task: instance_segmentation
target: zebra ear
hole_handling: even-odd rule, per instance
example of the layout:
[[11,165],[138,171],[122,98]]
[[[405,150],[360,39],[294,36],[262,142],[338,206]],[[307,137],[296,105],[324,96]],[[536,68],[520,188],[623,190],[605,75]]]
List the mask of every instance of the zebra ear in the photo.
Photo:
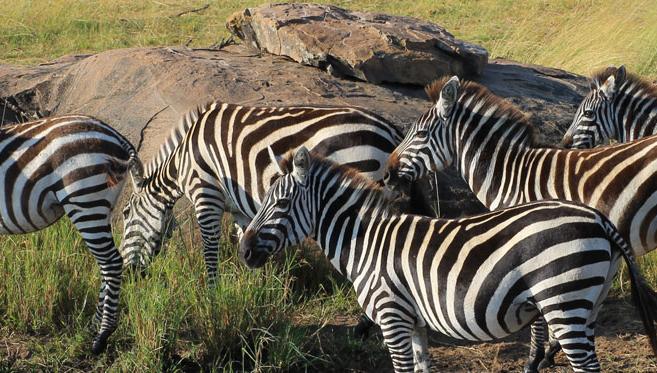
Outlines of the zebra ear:
[[301,184],[305,184],[305,180],[310,164],[310,156],[308,150],[303,146],[298,149],[294,156],[293,161],[293,169],[292,174]]
[[620,65],[617,69],[614,75],[616,83],[619,87],[623,82],[624,84],[626,77],[626,69],[624,65]]
[[280,165],[280,158],[275,155],[270,145],[268,145],[267,148],[268,154],[273,165],[274,165],[276,172],[280,175],[284,175],[284,173]]
[[602,95],[607,99],[612,99],[615,94],[616,94],[618,85],[621,84],[617,81],[615,73],[613,74],[608,77],[605,81],[605,82],[601,84],[599,88]]
[[440,97],[436,104],[438,108],[440,115],[444,118],[449,116],[456,102],[460,85],[460,79],[456,76],[454,76],[448,80],[443,87],[440,94]]
[[144,177],[144,170],[142,162],[138,158],[134,158],[130,166],[130,171],[131,177],[133,184],[133,191],[138,192],[143,188],[145,182]]

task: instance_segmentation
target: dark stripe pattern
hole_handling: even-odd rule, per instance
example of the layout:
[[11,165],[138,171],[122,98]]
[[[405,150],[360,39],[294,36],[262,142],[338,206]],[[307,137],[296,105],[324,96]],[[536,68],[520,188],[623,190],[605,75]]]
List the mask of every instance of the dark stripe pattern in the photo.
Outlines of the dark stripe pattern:
[[[302,150],[294,156],[294,170],[276,181],[264,199],[260,210],[246,230],[240,244],[240,257],[250,267],[261,267],[270,256],[308,237],[314,238],[335,268],[353,283],[359,301],[370,318],[379,324],[397,372],[429,371],[426,327],[454,338],[472,341],[488,341],[502,338],[543,317],[567,354],[572,367],[576,372],[599,371],[599,366],[594,347],[594,328],[598,310],[612,282],[622,255],[636,276],[636,267],[630,249],[608,220],[598,212],[586,206],[558,201],[535,202],[472,217],[455,220],[432,219],[413,215],[391,215],[381,189],[343,167]],[[532,328],[533,346],[544,345],[543,320],[538,320]],[[535,371],[541,355],[528,366],[528,371]],[[652,326],[652,319],[647,318],[646,325]]]
[[402,139],[401,131],[382,118],[361,109],[350,107],[249,107],[216,102],[193,111],[186,115],[162,147],[153,162],[146,166],[143,186],[133,193],[124,211],[124,236],[121,251],[127,263],[144,265],[160,250],[167,215],[176,201],[184,195],[193,203],[201,232],[209,281],[213,281],[216,275],[218,242],[222,215],[226,211],[232,213],[240,231],[256,213],[265,191],[276,177],[276,166],[269,155],[268,146],[278,158],[303,145],[337,162],[353,165],[375,180],[380,180],[389,154]]
[[94,341],[93,350],[98,353],[103,349],[109,336],[116,327],[118,302],[121,283],[122,259],[114,243],[111,230],[110,215],[125,181],[127,171],[138,160],[134,149],[130,143],[110,126],[94,118],[83,116],[62,116],[8,126],[0,128],[0,188],[3,200],[0,206],[0,234],[17,234],[37,231],[50,225],[66,214],[80,233],[89,250],[100,266],[102,280],[95,320],[98,324],[99,332]]
[[422,177],[433,170],[441,170],[453,164],[480,201],[491,210],[537,200],[558,199],[579,202],[595,208],[608,217],[628,241],[638,257],[657,248],[657,138],[649,137],[635,142],[593,149],[569,150],[537,147],[533,139],[533,129],[523,114],[509,103],[495,96],[485,88],[473,82],[461,83],[456,77],[436,82],[433,86],[435,105],[418,119],[391,157],[389,167],[397,182]]
[[590,93],[584,98],[576,113],[571,126],[564,137],[563,144],[573,148],[589,148],[606,143],[610,140],[616,140],[621,143],[633,141],[648,136],[657,134],[657,87],[652,83],[632,74],[627,73],[623,65],[618,68],[609,67],[593,75]]

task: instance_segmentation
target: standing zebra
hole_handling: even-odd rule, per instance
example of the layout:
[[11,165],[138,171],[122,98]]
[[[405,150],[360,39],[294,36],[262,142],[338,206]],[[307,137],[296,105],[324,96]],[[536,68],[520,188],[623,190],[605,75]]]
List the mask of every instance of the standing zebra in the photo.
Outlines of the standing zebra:
[[355,107],[250,107],[216,102],[196,109],[186,114],[160,149],[153,161],[147,165],[143,174],[136,177],[136,188],[124,210],[124,238],[120,249],[126,263],[146,265],[148,259],[160,251],[166,218],[177,199],[185,196],[193,203],[202,236],[204,256],[209,282],[213,282],[216,276],[218,245],[221,219],[225,210],[231,212],[239,226],[245,227],[258,209],[261,198],[275,176],[276,164],[272,164],[270,150],[276,157],[303,145],[338,162],[355,167],[374,180],[381,180],[389,153],[397,146],[403,137],[399,129],[379,116]]
[[571,126],[565,135],[563,141],[564,146],[576,148],[588,148],[605,143],[611,139],[623,143],[636,140],[646,136],[657,134],[657,86],[632,74],[627,74],[624,65],[618,68],[609,67],[594,74],[591,83],[591,89],[578,108]]
[[537,202],[458,220],[434,219],[411,215],[395,216],[388,211],[388,203],[381,189],[352,170],[316,156],[302,148],[294,155],[292,171],[280,177],[272,186],[240,242],[240,257],[250,267],[261,267],[271,255],[308,237],[313,237],[335,268],[352,282],[360,304],[370,318],[380,325],[396,372],[429,371],[426,327],[454,338],[472,341],[487,341],[502,338],[532,323],[532,338],[539,343],[532,344],[532,360],[524,371],[535,372],[541,357],[544,325],[542,315],[548,327],[561,342],[573,369],[577,372],[600,370],[594,347],[594,326],[601,303],[610,287],[622,256],[629,267],[634,297],[654,351],[657,355],[657,336],[654,325],[657,314],[657,299],[640,275],[630,249],[608,219],[593,209],[582,205],[559,201]]
[[[431,170],[441,170],[454,163],[457,170],[481,202],[491,210],[539,200],[558,199],[579,202],[595,208],[610,218],[624,238],[628,239],[635,255],[639,256],[657,248],[657,137],[647,138],[635,142],[588,150],[569,150],[537,147],[533,138],[533,128],[521,112],[483,87],[473,82],[460,83],[457,77],[436,81],[426,89],[436,104],[417,120],[390,158],[386,184],[394,190],[399,185],[425,175]],[[559,346],[552,342],[544,365],[550,364]]]
[[110,215],[124,184],[127,171],[134,165],[140,164],[133,146],[116,131],[108,125],[91,117],[71,115],[0,127],[0,187],[3,191],[3,202],[0,206],[0,234],[18,234],[38,231],[54,223],[66,214],[80,233],[86,245],[100,267],[102,279],[95,320],[99,325],[99,330],[93,341],[92,350],[96,354],[103,351],[109,337],[116,327],[117,313],[122,271],[122,259],[114,244],[110,222]]

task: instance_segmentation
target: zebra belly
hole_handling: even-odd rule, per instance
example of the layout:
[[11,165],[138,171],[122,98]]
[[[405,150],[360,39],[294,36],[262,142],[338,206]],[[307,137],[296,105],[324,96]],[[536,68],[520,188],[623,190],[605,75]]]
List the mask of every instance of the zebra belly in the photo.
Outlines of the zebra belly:
[[0,211],[0,234],[17,234],[34,232],[45,228],[59,220],[64,214],[64,210],[51,192],[49,194],[38,209],[39,213],[34,209],[28,213],[26,208],[20,208],[16,211],[9,212],[9,210],[5,205]]

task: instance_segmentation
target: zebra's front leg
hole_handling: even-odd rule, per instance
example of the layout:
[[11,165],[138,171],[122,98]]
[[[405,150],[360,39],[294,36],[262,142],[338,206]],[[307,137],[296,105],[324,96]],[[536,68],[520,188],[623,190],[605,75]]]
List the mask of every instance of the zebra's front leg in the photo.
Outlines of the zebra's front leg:
[[544,318],[541,316],[531,324],[531,336],[529,360],[527,364],[524,368],[524,373],[533,373],[538,372],[539,366],[545,355],[544,345],[545,339],[546,324]]
[[196,213],[203,243],[203,254],[206,267],[208,283],[211,287],[215,285],[217,273],[217,268],[219,248],[219,242],[221,234],[221,220],[224,212],[223,205],[220,206],[215,203],[211,204],[204,204],[203,201],[195,202]]

